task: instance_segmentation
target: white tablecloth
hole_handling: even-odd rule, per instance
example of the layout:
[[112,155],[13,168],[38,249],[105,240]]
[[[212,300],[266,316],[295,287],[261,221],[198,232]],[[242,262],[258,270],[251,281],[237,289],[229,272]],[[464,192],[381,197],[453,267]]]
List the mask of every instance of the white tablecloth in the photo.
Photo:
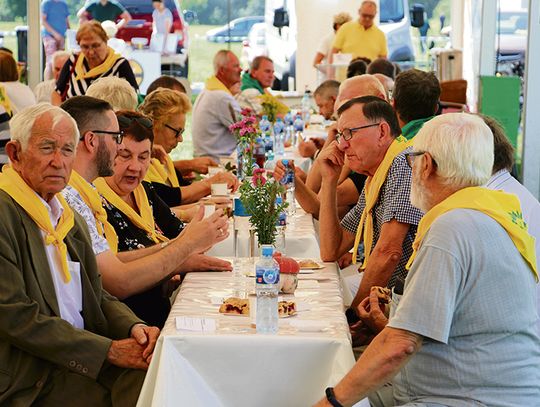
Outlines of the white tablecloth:
[[[285,233],[285,254],[290,257],[320,258],[320,250],[318,238],[314,226],[312,216],[301,209],[297,203],[296,215],[287,218],[288,223]],[[206,254],[219,257],[235,257],[234,238],[234,224],[231,218],[229,226],[230,233],[228,238],[211,248]],[[237,255],[243,257],[249,256],[249,231],[245,228],[237,233]],[[259,255],[257,248],[257,242],[255,242],[255,256]]]
[[[312,274],[303,274],[294,297],[285,299],[296,301],[299,311],[297,315],[279,321],[279,333],[275,335],[256,334],[249,317],[224,315],[218,313],[215,297],[248,296],[254,289],[254,278],[232,273],[190,273],[185,280],[160,337],[137,406],[171,407],[176,406],[229,406],[233,407],[296,406],[310,406],[322,397],[327,386],[333,386],[348,372],[355,362],[351,346],[348,327],[343,311],[342,295],[335,264],[326,263],[324,269]],[[177,331],[174,319],[179,316],[215,318],[217,329],[213,332]],[[322,330],[306,333],[293,325],[304,321],[316,321]],[[253,260],[243,259],[242,270],[254,270]]]

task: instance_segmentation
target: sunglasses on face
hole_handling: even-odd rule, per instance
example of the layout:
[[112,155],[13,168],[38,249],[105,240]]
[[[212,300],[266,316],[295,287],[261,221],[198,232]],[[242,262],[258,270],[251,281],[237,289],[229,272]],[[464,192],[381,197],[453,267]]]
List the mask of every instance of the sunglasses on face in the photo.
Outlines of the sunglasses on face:
[[167,124],[164,124],[164,126],[171,130],[175,133],[175,138],[178,138],[184,133],[185,129],[183,128],[178,128],[178,129],[171,126]]

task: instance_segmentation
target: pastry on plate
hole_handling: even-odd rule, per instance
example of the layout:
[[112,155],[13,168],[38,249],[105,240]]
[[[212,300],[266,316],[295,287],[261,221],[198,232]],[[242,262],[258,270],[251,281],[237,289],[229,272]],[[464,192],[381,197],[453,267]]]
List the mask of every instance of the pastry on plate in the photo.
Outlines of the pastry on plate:
[[234,297],[229,298],[225,299],[219,309],[220,313],[228,314],[245,315],[249,315],[250,311],[249,300],[245,299],[242,299]]

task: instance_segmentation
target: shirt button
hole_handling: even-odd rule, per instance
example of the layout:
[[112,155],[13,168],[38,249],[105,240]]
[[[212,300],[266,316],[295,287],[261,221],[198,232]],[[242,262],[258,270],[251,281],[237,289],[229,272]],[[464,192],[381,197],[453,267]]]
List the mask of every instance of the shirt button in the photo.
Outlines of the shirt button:
[[76,366],[76,362],[72,360],[72,361],[69,362],[69,367],[73,368],[74,367]]
[[38,388],[41,388],[43,385],[44,384],[43,381],[39,380],[38,383],[37,381],[35,386]]
[[82,371],[84,374],[88,373],[88,368],[84,367],[82,370]]
[[81,364],[77,364],[76,369],[80,371],[82,370],[82,365]]

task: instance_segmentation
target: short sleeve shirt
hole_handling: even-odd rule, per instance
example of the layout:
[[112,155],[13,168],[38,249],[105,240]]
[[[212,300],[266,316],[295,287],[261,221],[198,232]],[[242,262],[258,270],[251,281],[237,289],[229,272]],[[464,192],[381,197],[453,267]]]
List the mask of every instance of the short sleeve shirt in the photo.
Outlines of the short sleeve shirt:
[[113,0],[108,0],[104,7],[99,0],[98,0],[91,3],[86,7],[85,11],[89,12],[92,16],[92,18],[100,22],[108,20],[112,21],[116,21],[120,15],[126,11],[123,5]]
[[536,284],[532,273],[505,230],[492,218],[478,211],[467,209],[455,209],[437,218],[424,238],[419,250],[405,281],[404,293],[388,326],[409,331],[424,337],[422,347],[394,378],[393,387],[397,405],[414,402],[431,403],[455,407],[478,406],[536,406],[540,400],[540,341],[536,331]]
[[108,242],[98,231],[96,225],[96,219],[91,209],[84,201],[78,191],[68,184],[62,191],[63,196],[70,207],[82,216],[86,223],[89,231],[92,242],[92,246],[95,256],[110,249]]
[[[41,12],[46,16],[46,20],[49,25],[57,32],[62,35],[64,35],[68,27],[67,24],[67,19],[70,15],[68,7],[64,0],[44,0],[41,5]],[[48,36],[53,36],[44,27],[43,30],[43,35]]]
[[[397,156],[394,160],[390,168],[386,179],[381,188],[379,198],[374,208],[374,230],[373,249],[380,236],[381,229],[383,224],[394,219],[401,223],[409,224],[410,228],[404,240],[402,248],[403,254],[387,286],[392,288],[398,277],[405,278],[407,273],[405,266],[412,253],[412,244],[414,240],[418,224],[423,214],[418,208],[413,207],[410,201],[411,169],[406,162],[405,153],[412,150],[411,146]],[[342,227],[346,230],[355,235],[359,226],[361,216],[366,204],[365,199],[365,188],[364,188],[355,207],[346,214],[341,223]]]
[[381,56],[386,56],[388,53],[386,37],[384,33],[379,28],[374,25],[367,29],[360,25],[358,21],[350,21],[341,26],[337,32],[334,40],[333,47],[343,53],[352,54],[352,58],[362,57],[366,57],[373,60]]
[[162,13],[157,10],[154,10],[152,14],[153,21],[155,25],[156,31],[157,33],[166,34],[166,25],[168,20],[171,24],[173,20],[173,17],[171,11],[167,8],[166,7]]

